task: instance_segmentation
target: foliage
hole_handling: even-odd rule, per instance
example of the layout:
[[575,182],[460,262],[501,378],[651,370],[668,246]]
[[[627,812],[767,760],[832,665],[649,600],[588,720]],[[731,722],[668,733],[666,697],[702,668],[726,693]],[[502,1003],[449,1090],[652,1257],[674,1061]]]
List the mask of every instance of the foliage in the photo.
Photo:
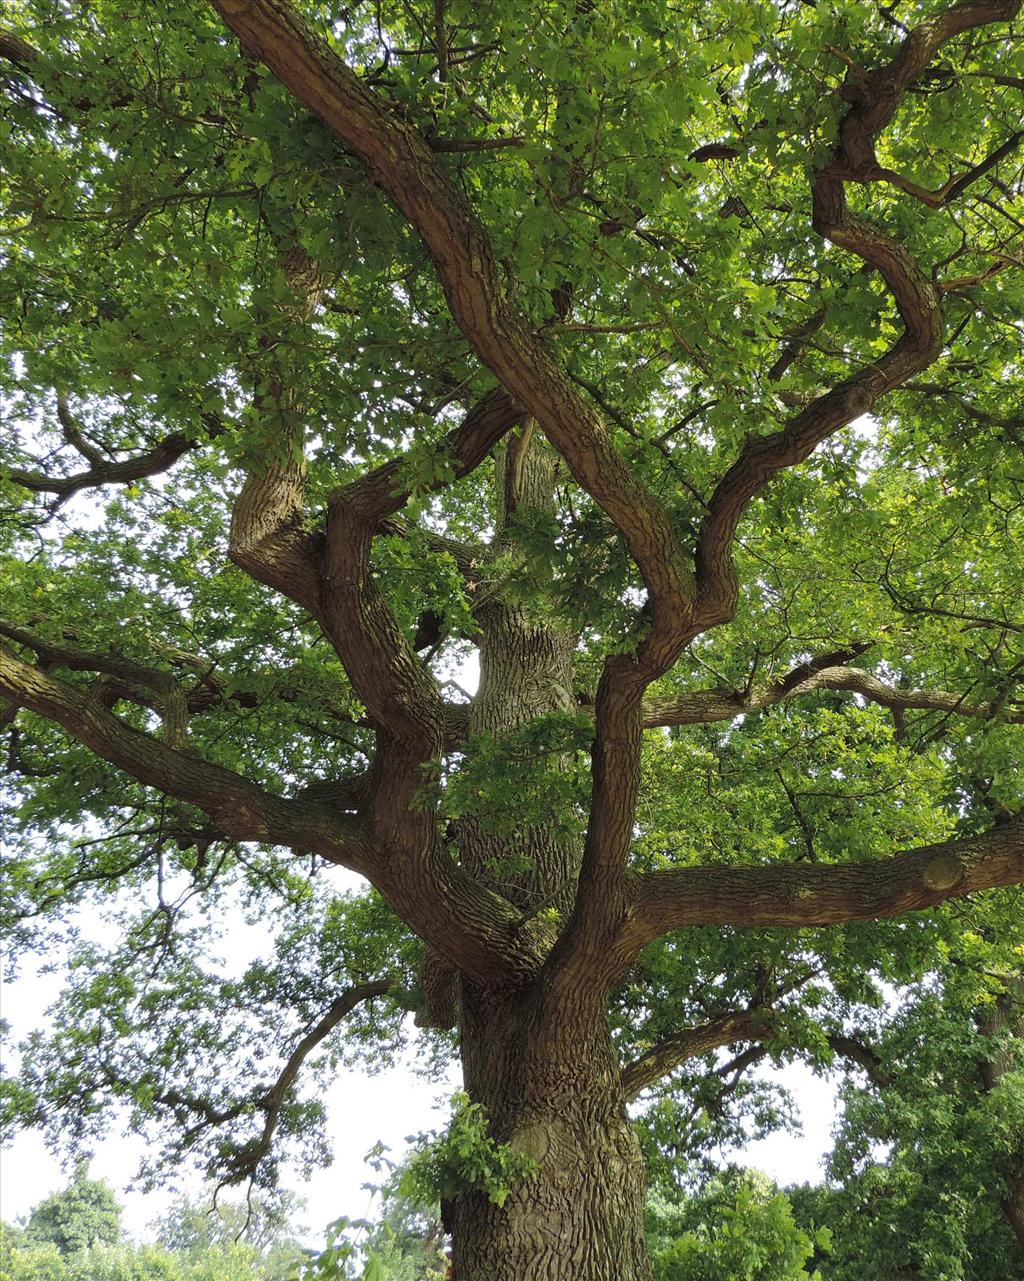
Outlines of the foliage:
[[449,1275],[449,1261],[445,1246],[446,1234],[440,1219],[431,1213],[418,1209],[397,1193],[385,1198],[381,1216],[368,1233],[365,1248],[368,1257],[377,1259],[388,1281],[444,1281]]
[[[722,1172],[693,1194],[651,1194],[646,1206],[646,1229],[657,1281],[820,1281],[820,1274],[804,1266],[816,1249],[827,1256],[831,1234],[826,1227],[806,1232],[795,1222],[788,1198],[760,1174],[731,1170]],[[447,1276],[445,1255],[436,1248],[439,1225],[418,1215],[397,1189],[407,1183],[408,1165],[399,1168],[395,1189],[385,1195],[381,1216],[372,1224],[344,1219],[332,1225],[328,1247],[301,1270],[302,1281],[340,1281],[340,1277],[369,1281],[433,1281]]]
[[472,816],[483,830],[511,837],[544,823],[560,836],[581,831],[588,784],[587,754],[592,730],[585,717],[554,713],[532,719],[525,725],[500,736],[475,734],[467,743],[459,761],[446,777],[442,800],[443,812],[451,818]]
[[482,1193],[492,1203],[499,1206],[505,1202],[513,1185],[534,1172],[537,1162],[510,1144],[496,1142],[489,1133],[486,1112],[480,1104],[474,1104],[464,1092],[458,1092],[452,1098],[452,1115],[447,1129],[437,1137],[419,1136],[423,1146],[408,1159],[398,1190],[400,1194],[423,1207],[431,1207],[439,1201],[451,1200],[467,1192]]
[[449,1274],[447,1256],[441,1244],[443,1233],[438,1223],[430,1223],[402,1203],[402,1197],[391,1196],[386,1201],[383,1214],[376,1223],[340,1218],[329,1226],[325,1248],[302,1264],[293,1275],[297,1281],[445,1281]]
[[178,1197],[163,1216],[154,1224],[157,1244],[166,1250],[183,1254],[196,1261],[223,1247],[230,1249],[241,1242],[249,1253],[252,1264],[266,1281],[283,1281],[304,1251],[296,1237],[302,1231],[295,1222],[302,1203],[290,1194],[279,1191],[271,1198],[252,1194],[244,1201],[230,1201],[221,1196],[197,1200],[183,1195]]
[[254,1221],[244,1205],[230,1204],[213,1214],[202,1204],[180,1197],[159,1225],[157,1242],[138,1245],[122,1240],[119,1203],[104,1183],[88,1179],[85,1163],[77,1164],[71,1185],[35,1206],[24,1229],[4,1225],[0,1247],[0,1274],[8,1281],[284,1281],[303,1252],[294,1239],[288,1217],[296,1207],[286,1202],[257,1204]]
[[[3,1084],[4,1119],[83,1153],[119,1118],[148,1139],[144,1182],[186,1165],[272,1194],[281,1160],[328,1162],[323,1103],[336,1068],[395,1063],[421,1020],[420,1063],[443,1068],[468,1044],[467,997],[516,993],[501,1051],[516,1072],[533,1027],[568,1040],[558,1072],[610,1060],[575,1048],[611,1036],[623,1064],[642,1062],[684,1032],[706,1031],[640,1090],[635,1120],[658,1194],[707,1180],[719,1149],[791,1123],[790,1100],[753,1074],[761,1062],[857,1072],[842,1050],[854,1041],[894,1064],[886,1090],[853,1077],[827,1201],[837,1278],[865,1255],[932,1273],[977,1263],[959,1211],[989,1233],[1015,1147],[1018,1076],[974,1090],[987,968],[1005,977],[1022,929],[1012,867],[1024,804],[1021,428],[1020,28],[1015,6],[712,0],[295,4],[364,113],[298,97],[224,26],[292,12],[290,4],[15,0],[2,52],[7,213],[0,545],[4,575],[5,939],[16,954],[67,966],[66,990]],[[478,1102],[461,1101],[450,1131],[413,1161],[409,1189],[431,1199],[474,1187],[499,1206],[526,1164],[489,1137]],[[777,1242],[781,1270],[806,1246],[775,1194],[741,1182],[713,1186],[714,1235],[680,1212],[678,1241],[727,1251],[742,1206]],[[896,1252],[882,1250],[887,1215],[856,1216],[860,1196],[901,1216]],[[895,82],[952,12],[954,26],[908,83]],[[945,882],[914,861],[949,840]],[[960,875],[1001,891],[959,907]],[[422,1008],[439,969],[443,1014]]]
[[647,1203],[646,1225],[657,1281],[799,1281],[819,1279],[819,1273],[806,1271],[804,1265],[817,1246],[827,1250],[831,1236],[826,1228],[811,1236],[796,1224],[787,1197],[772,1186],[766,1178],[755,1173],[731,1171],[706,1184],[698,1195],[670,1200],[662,1194],[654,1194]]
[[105,1182],[88,1178],[88,1163],[80,1160],[75,1167],[72,1180],[68,1187],[48,1197],[32,1210],[25,1231],[25,1241],[50,1243],[63,1255],[96,1246],[117,1244],[121,1238],[121,1207],[114,1193]]
[[452,1097],[452,1114],[447,1128],[440,1134],[414,1136],[415,1147],[397,1168],[385,1159],[379,1146],[369,1158],[375,1169],[390,1167],[390,1176],[375,1190],[381,1194],[381,1213],[374,1223],[342,1217],[329,1225],[325,1248],[296,1267],[297,1281],[442,1281],[448,1274],[448,1262],[444,1244],[446,1234],[439,1215],[440,1204],[468,1191],[484,1195],[493,1205],[503,1205],[515,1183],[529,1177],[537,1164],[508,1144],[497,1143],[489,1134],[485,1110],[459,1091]]
[[[373,893],[335,894],[320,878],[299,876],[276,859],[246,888],[247,867],[219,868],[220,888],[194,910],[195,881],[179,880],[177,899],[164,910],[119,913],[125,933],[118,946],[81,941],[68,985],[61,998],[52,1034],[33,1034],[24,1049],[22,1087],[4,1081],[7,1123],[20,1119],[45,1124],[49,1113],[38,1100],[52,1091],[64,1091],[79,1102],[69,1137],[83,1146],[106,1130],[111,1114],[95,1092],[98,1079],[128,1107],[133,1126],[146,1128],[187,1073],[191,1093],[206,1089],[210,1105],[229,1110],[240,1103],[232,1082],[220,1078],[219,1056],[247,1057],[248,1083],[230,1137],[219,1130],[151,1131],[168,1146],[152,1146],[145,1170],[152,1175],[166,1162],[189,1155],[203,1159],[212,1179],[220,1178],[225,1160],[246,1150],[263,1128],[260,1095],[272,1084],[281,1053],[323,1009],[325,994],[351,974],[370,979],[393,975],[397,992],[413,987],[418,951]],[[401,995],[357,1008],[347,1023],[345,1043],[333,1037],[307,1067],[307,1081],[357,1056],[384,1063],[405,1043]],[[218,904],[231,881],[249,902],[254,926],[273,901],[275,934],[267,946],[265,935],[233,928],[223,945],[231,949],[233,967],[209,952],[210,942],[225,930]],[[323,1160],[322,1104],[285,1102],[277,1130],[284,1145],[292,1140],[308,1162]],[[272,1186],[276,1164],[272,1158],[261,1170],[261,1182]],[[256,887],[261,881],[281,898],[258,897]],[[154,981],[153,955],[160,959],[160,981]],[[287,1018],[278,1017],[282,999],[288,1003]],[[268,1018],[276,1024],[273,1036],[267,1034]]]
[[1021,1272],[1021,1252],[1002,1209],[1020,1172],[1024,1141],[1024,1010],[1021,1004],[1021,950],[1013,924],[988,917],[982,935],[966,928],[940,982],[933,979],[907,997],[876,1043],[882,1075],[868,1089],[850,1082],[844,1092],[844,1114],[828,1165],[827,1185],[793,1191],[798,1221],[828,1224],[836,1247],[820,1267],[825,1281],[854,1281],[868,1265],[879,1281],[898,1281],[910,1273],[924,1281],[1002,1281]]
[[266,1278],[283,1274],[267,1274],[254,1257],[251,1248],[241,1244],[225,1244],[214,1246],[195,1256],[171,1251],[152,1245],[95,1246],[64,1255],[51,1244],[25,1244],[12,1247],[6,1259],[4,1275],[6,1281],[262,1281]]

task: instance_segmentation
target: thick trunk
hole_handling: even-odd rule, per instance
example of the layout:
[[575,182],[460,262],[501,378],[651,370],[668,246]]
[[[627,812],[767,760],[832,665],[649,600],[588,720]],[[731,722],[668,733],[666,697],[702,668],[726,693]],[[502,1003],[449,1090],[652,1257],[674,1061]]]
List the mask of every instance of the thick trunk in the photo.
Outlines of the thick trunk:
[[[572,661],[577,637],[533,608],[497,593],[478,610],[480,681],[471,716],[470,733],[501,736],[547,714],[578,711],[572,688]],[[582,841],[552,825],[500,832],[468,817],[457,824],[459,848],[463,862],[473,874],[529,913],[551,906],[567,906],[574,890],[582,851]],[[516,513],[528,509],[552,514],[556,458],[528,426],[499,459],[497,486],[499,529],[506,532]],[[515,540],[503,531],[498,539],[515,556]]]
[[[643,1234],[644,1173],[638,1140],[627,1117],[617,1056],[604,1020],[569,1010],[554,1034],[539,1031],[537,992],[502,992],[462,983],[459,1022],[465,1086],[470,1098],[486,1107],[495,1140],[512,1143],[537,1162],[535,1173],[515,1185],[502,1207],[479,1193],[466,1194],[445,1207],[453,1238],[453,1281],[645,1281],[651,1274]],[[572,662],[576,638],[522,603],[495,597],[479,611],[481,678],[472,716],[471,731],[499,735],[544,714],[577,710],[572,690]],[[493,885],[528,914],[549,907],[564,911],[572,904],[583,842],[551,825],[503,835],[465,819],[457,826],[460,855],[478,877],[505,863],[515,869]],[[555,458],[527,429],[509,447],[498,474],[499,528],[506,527],[516,511],[525,508],[553,511]]]
[[638,1140],[626,1114],[616,1053],[606,1028],[591,1029],[574,1040],[570,1025],[563,1028],[557,1045],[544,1044],[533,1030],[533,1001],[466,993],[462,1002],[462,1046],[466,1088],[471,1097],[487,1106],[495,1139],[510,1142],[535,1160],[536,1172],[516,1184],[502,1207],[492,1204],[481,1193],[462,1196],[449,1207],[447,1216],[453,1235],[453,1281],[647,1281],[652,1276],[643,1233],[644,1173]]

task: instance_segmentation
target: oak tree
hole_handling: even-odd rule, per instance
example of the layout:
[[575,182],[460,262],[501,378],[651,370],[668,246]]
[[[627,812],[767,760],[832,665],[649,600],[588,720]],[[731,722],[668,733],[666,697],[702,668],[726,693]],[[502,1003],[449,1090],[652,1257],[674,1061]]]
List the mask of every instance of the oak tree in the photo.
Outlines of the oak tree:
[[[473,1142],[436,1151],[455,1281],[647,1279],[642,1138],[650,1161],[701,1142],[737,1096],[773,1125],[743,1070],[762,1055],[857,1056],[848,1022],[893,984],[920,982],[962,923],[1024,882],[1021,763],[1021,103],[1024,51],[1017,0],[897,4],[768,2],[359,2],[18,0],[0,46],[8,95],[4,534],[8,562],[0,680],[14,821],[9,901],[16,944],[48,948],[80,904],[97,897],[123,932],[83,939],[52,1031],[29,1044],[8,1110],[84,1143],[117,1101],[137,1129],[156,1124],[151,1166],[197,1156],[216,1178],[272,1185],[281,1144],[323,1157],[315,1082],[343,1057],[371,1063],[395,1051],[414,1009],[435,1055],[461,1058]],[[241,974],[209,955],[218,932],[254,958]],[[342,868],[373,887],[345,894]]]

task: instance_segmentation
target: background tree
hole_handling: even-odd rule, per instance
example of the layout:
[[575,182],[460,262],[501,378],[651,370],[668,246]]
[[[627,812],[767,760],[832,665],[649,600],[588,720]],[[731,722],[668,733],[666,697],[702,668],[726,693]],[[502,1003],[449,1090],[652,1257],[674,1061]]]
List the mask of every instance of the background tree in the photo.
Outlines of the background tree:
[[827,1224],[835,1247],[818,1261],[826,1281],[850,1278],[867,1263],[882,1281],[971,1277],[980,1281],[1024,1274],[1024,1024],[1021,1020],[1021,948],[1009,946],[990,919],[981,933],[967,928],[943,975],[911,996],[874,1043],[861,1042],[867,1085],[846,1090],[844,1112],[824,1187],[795,1190],[797,1220]]
[[[759,1057],[833,1059],[892,984],[922,983],[958,931],[958,900],[1023,881],[1020,606],[1020,39],[1012,0],[884,9],[860,5],[481,4],[153,3],[135,17],[116,5],[30,1],[0,43],[11,99],[8,411],[22,425],[5,476],[8,609],[0,671],[17,828],[8,899],[16,944],[49,947],[78,905],[98,897],[122,932],[81,946],[50,1032],[30,1039],[8,1113],[85,1145],[120,1102],[132,1127],[157,1129],[149,1170],[193,1156],[215,1177],[272,1187],[281,1150],[323,1160],[318,1082],[344,1057],[372,1062],[395,1052],[416,1009],[439,1061],[458,1047],[471,1106],[487,1110],[443,1205],[456,1278],[648,1278],[641,1132],[651,1161],[705,1154],[712,1125],[738,1100],[768,1127],[779,1111],[743,1074]],[[471,697],[453,680],[475,650],[481,682]],[[339,894],[338,867],[365,877],[372,891]]]
[[647,1207],[647,1232],[657,1281],[809,1281],[812,1271],[804,1266],[814,1251],[814,1235],[825,1253],[831,1240],[827,1229],[811,1235],[796,1224],[788,1198],[758,1173],[732,1171],[708,1183],[699,1194],[670,1201],[655,1193]]
[[71,1185],[35,1206],[24,1228],[4,1224],[0,1244],[0,1274],[8,1281],[284,1281],[308,1254],[296,1242],[293,1228],[286,1216],[293,1207],[286,1199],[278,1206],[226,1204],[213,1214],[200,1202],[179,1198],[160,1225],[158,1241],[139,1245],[125,1239],[120,1229],[120,1204],[105,1183],[88,1179],[84,1163],[77,1165]]
[[26,1226],[24,1236],[27,1241],[51,1243],[63,1255],[94,1246],[115,1244],[122,1239],[121,1209],[115,1194],[105,1182],[88,1178],[88,1163],[80,1160],[75,1166],[73,1178],[68,1187],[39,1203],[32,1211]]
[[303,1205],[294,1196],[281,1192],[274,1197],[253,1194],[241,1202],[210,1196],[196,1198],[180,1195],[154,1226],[157,1244],[167,1250],[181,1253],[196,1262],[220,1247],[231,1247],[240,1242],[250,1251],[252,1269],[268,1281],[282,1281],[289,1276],[306,1253],[299,1240],[303,1232],[296,1218]]

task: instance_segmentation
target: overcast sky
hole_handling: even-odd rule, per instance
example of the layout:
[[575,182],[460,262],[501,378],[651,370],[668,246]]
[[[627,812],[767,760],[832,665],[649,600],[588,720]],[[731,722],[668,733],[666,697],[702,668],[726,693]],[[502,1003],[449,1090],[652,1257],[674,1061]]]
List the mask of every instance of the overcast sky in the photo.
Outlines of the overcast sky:
[[[353,1219],[373,1214],[372,1196],[362,1185],[379,1177],[364,1164],[365,1154],[379,1141],[397,1158],[405,1148],[407,1136],[443,1126],[450,1095],[460,1082],[455,1072],[448,1084],[428,1084],[407,1065],[370,1076],[355,1072],[340,1072],[329,1094],[329,1135],[335,1156],[334,1164],[303,1183],[293,1171],[286,1171],[285,1185],[307,1201],[303,1221],[315,1241],[327,1223],[343,1214]],[[799,1102],[804,1132],[802,1137],[780,1134],[750,1145],[734,1158],[761,1169],[783,1184],[819,1180],[821,1157],[828,1148],[835,1115],[835,1087],[799,1065],[779,1074]],[[67,1176],[36,1133],[24,1133],[3,1151],[0,1169],[0,1213],[8,1222],[26,1216],[37,1202],[66,1184]],[[163,1213],[172,1194],[163,1192],[145,1194],[128,1190],[144,1147],[140,1138],[111,1136],[97,1148],[91,1169],[93,1176],[105,1178],[123,1199],[126,1227],[135,1238],[145,1237],[152,1222]],[[3,1012],[12,1027],[12,1043],[20,1040],[39,1022],[42,1011],[55,999],[61,983],[60,975],[28,975],[3,989]]]
[[[397,1159],[407,1147],[407,1136],[444,1126],[450,1095],[462,1082],[456,1068],[447,1084],[431,1084],[405,1066],[371,1076],[355,1072],[340,1072],[328,1096],[329,1132],[335,1163],[302,1182],[295,1171],[285,1169],[283,1184],[307,1202],[303,1221],[315,1242],[327,1224],[338,1217],[362,1218],[373,1214],[372,1196],[362,1185],[380,1180],[363,1158],[379,1142]],[[781,1184],[816,1181],[821,1177],[821,1158],[828,1149],[836,1112],[836,1085],[798,1065],[777,1073],[765,1068],[759,1075],[782,1080],[797,1100],[803,1126],[802,1137],[780,1133],[727,1156],[762,1170]],[[68,1174],[47,1150],[39,1134],[23,1133],[0,1153],[0,1216],[9,1221],[25,1217],[36,1203],[66,1184]],[[112,1136],[96,1148],[91,1168],[93,1176],[106,1179],[124,1200],[126,1229],[137,1238],[145,1237],[172,1197],[172,1192],[141,1193],[129,1190],[145,1146],[140,1138]],[[27,964],[18,982],[3,984],[2,1013],[12,1028],[8,1045],[16,1045],[36,1027],[45,1026],[45,1011],[58,995],[62,980],[60,974],[41,974]],[[475,693],[480,673],[475,652],[455,668],[438,672],[442,678],[452,676],[466,692]],[[334,869],[339,891],[361,884],[359,877]],[[195,1180],[184,1185],[198,1193],[203,1185]],[[235,939],[245,934],[245,926],[231,931]],[[102,938],[102,922],[98,916],[97,936]]]

